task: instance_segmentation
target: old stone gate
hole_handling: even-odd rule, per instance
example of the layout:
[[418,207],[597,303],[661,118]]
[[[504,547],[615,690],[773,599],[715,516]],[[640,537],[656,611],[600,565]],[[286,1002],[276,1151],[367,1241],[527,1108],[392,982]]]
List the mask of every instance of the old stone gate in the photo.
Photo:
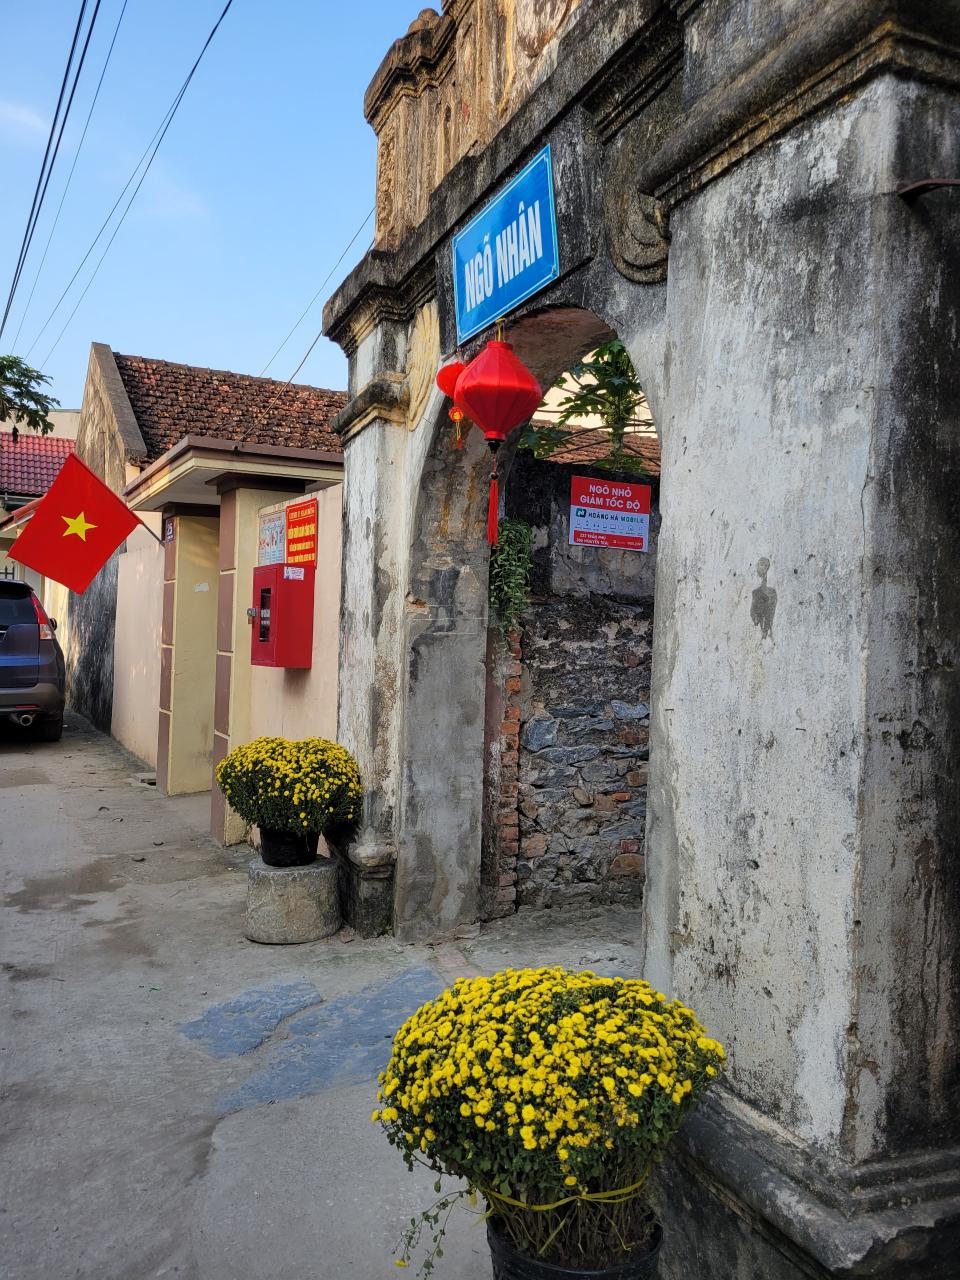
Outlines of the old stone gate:
[[684,1152],[667,1173],[665,1277],[955,1276],[960,1255],[958,739],[958,313],[960,194],[925,180],[956,176],[960,73],[960,7],[952,0],[764,0],[449,0],[442,15],[427,9],[390,51],[367,94],[366,112],[379,137],[377,244],[327,305],[326,329],[350,355],[350,403],[340,420],[347,451],[340,738],[357,753],[368,785],[364,830],[352,858],[365,875],[395,874],[394,920],[401,936],[432,936],[478,916],[487,620],[484,451],[475,435],[464,454],[451,453],[434,372],[454,348],[450,236],[548,140],[553,152],[562,276],[510,318],[509,339],[545,383],[611,331],[626,342],[660,428],[663,464],[653,657],[645,942],[647,977],[691,1002],[732,1050],[727,1089],[686,1131]]

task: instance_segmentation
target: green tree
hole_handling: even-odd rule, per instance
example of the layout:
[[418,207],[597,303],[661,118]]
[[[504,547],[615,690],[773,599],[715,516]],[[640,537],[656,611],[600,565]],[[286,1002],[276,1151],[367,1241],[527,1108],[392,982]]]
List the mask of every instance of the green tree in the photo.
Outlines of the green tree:
[[14,422],[14,434],[18,435],[17,424],[23,422],[32,430],[41,434],[50,434],[55,428],[47,415],[60,404],[58,400],[44,393],[43,388],[51,380],[17,356],[0,356],[0,420],[6,419]]
[[559,404],[560,411],[555,421],[527,425],[519,441],[519,447],[530,449],[537,458],[548,458],[567,445],[574,442],[584,429],[580,420],[587,416],[598,415],[610,437],[610,448],[607,455],[592,465],[614,471],[647,474],[644,460],[626,448],[626,438],[631,431],[648,425],[637,413],[645,401],[643,390],[627,350],[620,340],[614,339],[596,349],[562,375],[555,385],[568,389],[568,394]]

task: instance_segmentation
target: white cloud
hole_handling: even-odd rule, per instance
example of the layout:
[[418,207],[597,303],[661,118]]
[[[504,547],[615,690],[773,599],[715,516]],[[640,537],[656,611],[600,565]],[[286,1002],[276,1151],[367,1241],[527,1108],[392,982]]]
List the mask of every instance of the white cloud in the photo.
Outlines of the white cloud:
[[48,135],[49,124],[42,116],[31,108],[19,103],[0,100],[0,136],[10,142],[32,145],[41,144]]

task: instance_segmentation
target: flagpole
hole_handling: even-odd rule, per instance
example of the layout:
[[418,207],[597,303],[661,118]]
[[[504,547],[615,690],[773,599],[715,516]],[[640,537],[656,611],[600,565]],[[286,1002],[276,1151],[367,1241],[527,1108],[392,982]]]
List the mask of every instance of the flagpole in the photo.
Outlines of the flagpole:
[[163,547],[165,543],[163,538],[155,533],[137,513],[133,512],[136,516],[141,526],[157,543]]
[[[127,504],[121,493],[116,495],[120,500],[135,517],[143,528],[161,546],[165,545],[163,538],[152,531],[140,515]],[[106,481],[95,472],[74,452],[71,456],[96,480],[101,484],[106,484]]]
[[37,498],[10,513],[8,517],[0,521],[0,530],[13,529],[31,518],[39,504],[41,498]]

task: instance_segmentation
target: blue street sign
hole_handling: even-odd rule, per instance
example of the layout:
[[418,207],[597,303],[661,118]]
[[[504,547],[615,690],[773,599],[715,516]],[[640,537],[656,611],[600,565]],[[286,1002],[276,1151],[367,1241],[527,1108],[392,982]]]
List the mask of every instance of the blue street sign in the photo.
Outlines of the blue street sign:
[[454,237],[452,248],[458,344],[488,327],[559,276],[559,256],[553,186],[551,147],[547,145],[521,172]]

